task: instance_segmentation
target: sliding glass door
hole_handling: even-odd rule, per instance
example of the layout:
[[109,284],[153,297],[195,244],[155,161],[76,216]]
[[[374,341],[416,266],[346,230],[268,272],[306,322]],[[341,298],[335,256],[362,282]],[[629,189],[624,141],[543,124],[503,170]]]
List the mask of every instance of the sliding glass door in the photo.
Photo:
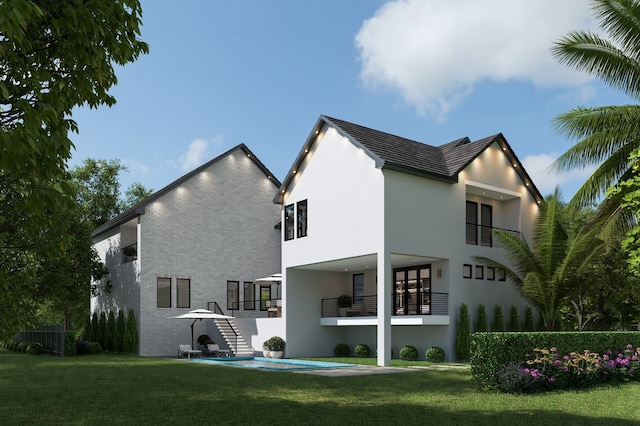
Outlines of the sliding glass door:
[[431,300],[431,265],[421,265],[416,267],[394,268],[394,307],[393,311],[394,315],[419,315],[430,314]]

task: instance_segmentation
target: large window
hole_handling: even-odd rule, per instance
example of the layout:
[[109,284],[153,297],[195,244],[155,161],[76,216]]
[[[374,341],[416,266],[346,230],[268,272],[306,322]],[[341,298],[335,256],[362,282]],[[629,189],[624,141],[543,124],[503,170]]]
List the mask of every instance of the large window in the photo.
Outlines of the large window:
[[475,245],[492,246],[492,230],[493,226],[492,219],[492,206],[485,204],[480,205],[479,215],[478,212],[478,203],[471,201],[466,201],[466,243]]
[[262,286],[261,284],[260,289],[260,310],[262,311],[266,311],[269,309],[271,301],[271,286],[266,285]]
[[244,300],[244,310],[255,310],[255,286],[253,282],[246,282],[246,280],[243,284],[244,288],[243,290]]
[[239,310],[239,281],[227,281],[227,309],[232,310]]
[[394,269],[394,315],[427,315],[431,314],[431,265],[426,265]]
[[492,220],[492,205],[481,204],[481,245],[492,247],[492,229],[493,225]]
[[477,211],[478,206],[476,202],[468,201],[466,203],[466,243],[469,244],[477,245],[478,242]]
[[307,200],[297,202],[297,236],[298,238],[307,236]]
[[285,241],[294,239],[294,230],[295,228],[294,223],[295,219],[294,214],[294,204],[289,205],[285,206],[285,212],[284,210],[285,218],[285,237],[284,235]]
[[157,277],[157,308],[171,308],[171,278]]
[[190,279],[184,278],[178,278],[176,281],[177,303],[177,308],[190,308]]

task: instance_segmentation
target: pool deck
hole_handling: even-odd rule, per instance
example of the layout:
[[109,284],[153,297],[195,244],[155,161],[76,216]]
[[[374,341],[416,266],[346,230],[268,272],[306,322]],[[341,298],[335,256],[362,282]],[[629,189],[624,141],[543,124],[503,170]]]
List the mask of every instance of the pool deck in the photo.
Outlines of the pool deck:
[[384,374],[405,373],[412,372],[411,368],[388,367],[383,367],[363,365],[355,365],[352,367],[348,367],[333,369],[326,369],[296,371],[294,372],[301,374],[306,374],[330,377],[345,377],[352,376],[371,375]]

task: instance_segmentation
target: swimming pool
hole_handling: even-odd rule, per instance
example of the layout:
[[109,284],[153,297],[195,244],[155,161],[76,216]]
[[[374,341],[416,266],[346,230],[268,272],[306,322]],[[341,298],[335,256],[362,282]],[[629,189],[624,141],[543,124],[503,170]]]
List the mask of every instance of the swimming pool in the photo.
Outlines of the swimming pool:
[[259,369],[274,371],[298,371],[355,367],[351,364],[348,364],[291,359],[279,359],[259,357],[238,357],[236,358],[212,358],[192,359],[191,362],[198,362],[207,364]]

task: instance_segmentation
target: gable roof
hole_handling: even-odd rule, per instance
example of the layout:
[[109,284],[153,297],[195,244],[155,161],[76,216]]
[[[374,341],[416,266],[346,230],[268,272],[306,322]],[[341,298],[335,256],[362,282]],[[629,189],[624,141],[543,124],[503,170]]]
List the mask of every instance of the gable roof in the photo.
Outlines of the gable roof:
[[458,174],[486,149],[494,143],[498,143],[509,160],[514,166],[523,182],[528,183],[527,187],[534,198],[539,201],[542,197],[504,137],[501,133],[472,142],[468,137],[455,140],[440,146],[435,146],[383,132],[335,118],[321,115],[280,188],[274,200],[275,203],[282,203],[284,194],[291,184],[296,171],[300,166],[316,141],[316,137],[325,126],[331,127],[357,147],[362,148],[375,162],[377,167],[453,183],[458,182]]
[[132,207],[126,210],[112,219],[101,225],[94,230],[92,237],[95,237],[144,213],[146,206],[203,171],[235,151],[240,150],[251,159],[256,166],[274,183],[275,187],[279,187],[282,184],[255,155],[245,144],[240,144],[227,151],[179,178],[173,182],[142,200]]

